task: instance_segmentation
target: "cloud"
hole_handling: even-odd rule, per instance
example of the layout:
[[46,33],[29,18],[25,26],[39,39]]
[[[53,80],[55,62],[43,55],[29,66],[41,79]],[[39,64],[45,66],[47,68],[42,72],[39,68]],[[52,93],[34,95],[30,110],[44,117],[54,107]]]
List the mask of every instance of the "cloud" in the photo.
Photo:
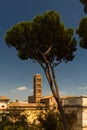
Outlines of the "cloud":
[[87,87],[78,87],[78,89],[83,90],[87,89]]
[[29,89],[28,88],[24,86],[20,86],[22,87],[18,87],[17,90],[22,91]]

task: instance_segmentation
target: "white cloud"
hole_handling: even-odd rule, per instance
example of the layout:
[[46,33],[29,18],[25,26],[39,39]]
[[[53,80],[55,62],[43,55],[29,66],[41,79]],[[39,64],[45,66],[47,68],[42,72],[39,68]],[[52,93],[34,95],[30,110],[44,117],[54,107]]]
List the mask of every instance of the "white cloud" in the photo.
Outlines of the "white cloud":
[[23,86],[19,87],[18,86],[17,90],[22,91],[27,90],[25,89],[29,89],[27,87]]
[[83,90],[87,89],[87,87],[78,87],[78,89]]

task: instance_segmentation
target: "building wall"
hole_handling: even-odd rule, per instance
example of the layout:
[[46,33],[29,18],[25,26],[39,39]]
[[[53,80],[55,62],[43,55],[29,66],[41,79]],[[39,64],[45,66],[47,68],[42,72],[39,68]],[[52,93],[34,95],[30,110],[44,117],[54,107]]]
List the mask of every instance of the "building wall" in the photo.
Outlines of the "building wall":
[[40,74],[36,74],[35,76],[34,74],[33,81],[33,95],[32,96],[28,96],[28,103],[40,103],[40,101],[42,97],[42,76]]
[[7,105],[9,100],[10,100],[8,97],[4,96],[0,96],[0,110],[2,110],[7,109]]
[[82,105],[82,98],[76,97],[69,97],[64,99],[64,104],[67,105],[71,106],[72,105],[73,106],[78,105],[76,106]]
[[87,108],[83,108],[82,115],[82,124],[83,130],[87,130]]
[[87,97],[83,97],[85,98],[82,98],[82,106],[86,106],[87,108]]
[[47,95],[49,96],[44,96],[41,100],[40,102],[46,106],[46,107],[53,108],[57,108],[57,104],[54,97],[51,95]]
[[7,107],[7,103],[2,102],[1,104],[0,102],[0,110],[8,108]]
[[87,97],[81,96],[79,97],[75,97],[63,99],[65,100],[64,103],[64,108],[67,113],[74,111],[76,111],[77,119],[76,123],[73,129],[71,130],[87,130]]
[[42,97],[42,76],[40,74],[36,74],[34,77],[34,83],[33,81],[34,85],[34,88],[33,86],[34,90],[34,95],[33,93],[34,97],[34,102],[36,103],[40,102],[40,101]]
[[34,97],[35,96],[28,96],[28,103],[34,103],[35,102]]

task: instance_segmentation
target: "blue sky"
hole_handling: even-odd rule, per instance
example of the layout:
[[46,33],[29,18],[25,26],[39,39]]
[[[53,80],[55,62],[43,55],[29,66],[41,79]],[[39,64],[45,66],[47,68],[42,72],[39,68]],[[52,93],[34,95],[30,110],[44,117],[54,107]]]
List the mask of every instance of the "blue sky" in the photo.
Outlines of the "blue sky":
[[[42,69],[37,63],[31,63],[33,62],[29,60],[27,61],[23,61],[18,58],[17,55],[15,48],[8,48],[5,42],[4,37],[5,34],[7,30],[15,24],[16,24],[21,21],[32,20],[33,17],[38,14],[43,14],[43,12],[50,10],[54,10],[58,12],[61,16],[61,19],[64,23],[66,27],[70,27],[77,28],[81,17],[84,17],[85,15],[83,11],[83,7],[79,0],[29,0],[0,0],[0,95],[3,95],[7,96],[12,99],[27,100],[28,95],[32,95],[33,81],[33,76],[38,73],[42,74],[43,78],[43,95],[45,95],[50,94],[50,90]],[[87,95],[87,50],[83,49],[79,48],[75,54],[76,55],[73,61],[68,63],[67,64],[63,63],[56,67],[55,71],[59,88],[61,95]]]

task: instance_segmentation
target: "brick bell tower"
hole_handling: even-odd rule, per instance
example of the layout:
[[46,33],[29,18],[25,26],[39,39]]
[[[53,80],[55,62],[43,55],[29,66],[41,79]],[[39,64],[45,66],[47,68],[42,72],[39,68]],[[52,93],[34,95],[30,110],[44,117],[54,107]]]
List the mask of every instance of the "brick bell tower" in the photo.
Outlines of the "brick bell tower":
[[34,95],[33,93],[34,97],[34,101],[35,103],[39,103],[42,97],[42,75],[41,74],[38,74],[34,75],[34,82],[33,80],[34,88]]

